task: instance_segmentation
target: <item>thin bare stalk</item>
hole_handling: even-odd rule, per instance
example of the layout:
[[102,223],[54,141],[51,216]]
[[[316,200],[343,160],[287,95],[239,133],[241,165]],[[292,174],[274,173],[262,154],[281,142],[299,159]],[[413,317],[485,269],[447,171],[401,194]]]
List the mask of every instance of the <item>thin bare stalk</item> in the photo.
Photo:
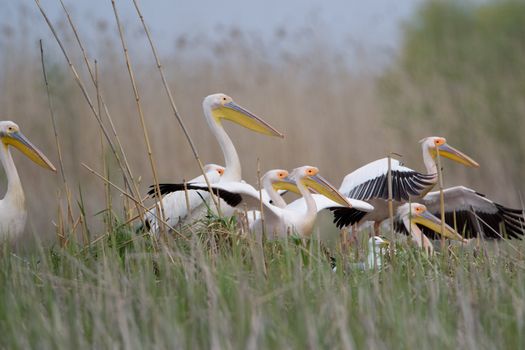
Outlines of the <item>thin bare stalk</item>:
[[[107,232],[111,232],[113,220],[112,215],[112,201],[110,189],[108,183],[104,182],[104,193],[106,201],[107,210],[106,221],[106,228]],[[103,140],[103,135],[101,130],[99,128],[100,136],[100,144],[101,160],[103,172],[108,179],[110,178],[109,169],[105,154],[105,146]],[[98,63],[96,59],[94,62],[95,70],[95,84],[97,100],[97,110],[100,116],[101,112],[101,97],[100,92]],[[123,199],[127,201],[126,197]]]
[[440,151],[438,147],[436,147],[436,154],[438,177],[438,184],[440,195],[440,209],[441,229],[440,227],[441,233],[441,247],[443,251],[445,247],[445,239],[444,235],[445,227],[445,213],[444,204],[443,181],[443,176],[441,166],[441,160]]
[[41,62],[43,75],[46,91],[48,103],[53,129],[59,162],[59,166],[60,172],[64,185],[68,184],[67,183],[63,164],[63,160],[61,147],[56,124],[56,120],[54,112],[53,104],[50,93],[49,89],[49,85],[46,72],[44,54],[42,41],[40,38],[39,42],[41,58]]
[[[152,149],[148,133],[140,98],[140,96],[129,54],[127,46],[122,29],[120,20],[116,6],[115,0],[111,0],[112,5],[124,55],[135,100],[138,114],[143,133],[145,144],[146,142],[147,152],[154,181],[155,191],[155,195],[159,208],[158,212],[161,218],[164,217],[164,212],[162,200],[162,195],[161,197],[157,172]],[[160,224],[160,232],[165,232],[165,228],[163,224]]]
[[192,219],[191,206],[190,207],[189,193],[187,188],[187,184],[186,180],[183,180],[184,187],[184,191],[185,199],[188,215],[187,216],[190,223]]
[[176,107],[173,96],[166,79],[160,59],[148,28],[145,22],[144,18],[136,0],[133,1],[136,11],[140,19],[149,42],[151,49],[156,61],[156,65],[159,71],[164,88],[170,101],[170,103],[173,113],[179,124],[190,146],[190,147],[204,177],[206,183],[211,194],[211,197],[218,212],[219,216],[222,216],[220,211],[219,202],[213,195],[211,184],[204,170],[204,166],[200,158],[196,147],[186,128],[184,123]]
[[[57,33],[47,14],[41,5],[39,0],[34,0],[48,26],[51,31],[61,50],[74,77],[74,79],[77,83],[96,120],[101,128],[108,143],[117,161],[117,162],[123,173],[127,173],[126,172],[119,155],[112,140],[103,123],[82,80],[79,75],[69,55]],[[133,180],[131,177],[125,176],[126,186],[132,190],[131,184]],[[136,196],[140,198],[138,190],[137,191]]]
[[[136,194],[137,195],[141,194],[135,181],[125,152],[117,132],[108,108],[102,96],[99,92],[100,104],[101,102],[105,114],[108,121],[110,125],[112,133],[115,138],[117,145],[119,148],[125,168],[130,179],[132,180]],[[89,73],[92,82],[96,89],[99,89],[99,83],[88,58],[87,53],[81,40],[75,25],[69,12],[62,0],[60,2],[68,20],[68,22],[74,34],[77,43],[81,51],[84,61]],[[98,111],[98,115],[101,116],[100,109],[99,107]],[[128,185],[128,184],[125,178],[125,184]]]
[[257,179],[259,190],[260,210],[260,216],[262,231],[262,236],[264,237],[266,233],[265,223],[264,216],[264,209],[262,197],[262,189],[261,178],[260,173],[261,175],[260,166],[260,160],[258,157],[257,162]]
[[[150,209],[143,205],[142,200],[138,200],[131,195],[126,191],[118,186],[90,167],[84,163],[81,163],[82,166],[86,168],[90,172],[106,182],[122,194],[141,207],[143,211],[147,211]],[[188,241],[188,238],[183,235],[169,225],[165,220],[161,222],[182,238]],[[152,212],[152,215],[158,220],[164,220],[158,216]]]
[[46,71],[44,54],[42,40],[39,40],[43,77],[45,85],[48,103],[49,110],[53,129],[59,163],[59,167],[62,180],[66,197],[68,218],[72,224],[74,220],[72,211],[71,198],[71,194],[65,173],[63,161],[62,151],[57,127],[53,103],[50,92],[49,87],[49,83],[47,77],[47,71]]
[[393,201],[392,177],[392,173],[391,164],[392,154],[388,154],[388,172],[387,176],[388,186],[388,207],[389,213],[390,227],[390,231],[392,238],[394,233]]
[[[389,214],[390,232],[391,238],[389,239],[394,239],[394,221],[393,200],[392,177],[392,169],[391,165],[392,155],[391,152],[388,156],[388,173],[387,177],[388,185],[388,208]],[[393,249],[389,249],[391,261],[394,261],[393,254]]]

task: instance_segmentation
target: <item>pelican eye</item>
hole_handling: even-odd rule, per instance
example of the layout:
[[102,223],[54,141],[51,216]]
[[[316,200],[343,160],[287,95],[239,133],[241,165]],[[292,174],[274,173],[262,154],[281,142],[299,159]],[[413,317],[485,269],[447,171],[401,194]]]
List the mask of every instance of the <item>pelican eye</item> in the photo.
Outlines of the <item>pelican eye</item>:
[[444,144],[445,144],[446,140],[445,142],[445,139],[441,138],[437,139],[434,142],[436,146],[440,146]]
[[281,179],[286,177],[287,176],[286,173],[282,172],[280,172],[279,174],[278,172],[278,177],[281,178]]
[[218,168],[217,171],[220,175],[223,175],[224,173],[224,169],[220,168]]

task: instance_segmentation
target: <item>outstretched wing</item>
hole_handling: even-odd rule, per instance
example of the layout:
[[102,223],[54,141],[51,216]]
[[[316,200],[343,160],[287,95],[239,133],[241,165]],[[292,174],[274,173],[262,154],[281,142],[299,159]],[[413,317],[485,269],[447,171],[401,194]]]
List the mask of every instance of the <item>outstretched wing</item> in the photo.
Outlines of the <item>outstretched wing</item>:
[[[189,214],[198,210],[209,197],[209,192],[191,190],[187,192],[187,197],[182,184],[182,190],[175,191],[171,184],[159,184],[160,190],[162,197],[162,205],[164,213],[164,217],[167,223],[172,226],[177,225],[180,219],[186,218]],[[154,208],[146,213],[145,218],[146,226],[149,226],[152,231],[157,232],[159,225],[158,227],[156,208]],[[207,176],[210,183],[216,183],[221,179],[220,174],[214,170],[206,173]],[[201,175],[189,181],[192,182],[203,182],[205,176]],[[154,196],[155,190],[153,184],[148,192],[149,195]],[[175,185],[178,189],[180,186]]]
[[[363,200],[368,200],[377,198],[388,199],[388,158],[383,158],[370,163],[345,176],[339,191],[348,197]],[[391,159],[392,189],[392,198],[397,201],[408,201],[411,196],[420,196],[431,189],[435,184],[437,179],[436,174],[423,174],[413,170],[404,166],[396,159]]]
[[[270,204],[270,199],[264,190],[262,194],[252,186],[248,184],[239,182],[224,182],[211,185],[211,188],[214,194],[223,200],[229,205],[236,208],[250,210],[261,210],[261,194],[264,209],[265,211],[265,215],[279,215],[279,209]],[[191,190],[203,191],[210,192],[206,183],[188,183],[186,184],[161,184],[161,190],[178,193],[184,193],[178,191]]]
[[[340,228],[359,222],[366,214],[374,209],[370,204],[359,200],[352,199],[348,199],[352,207],[344,207],[320,194],[311,194],[316,204],[317,212],[324,210],[329,210],[332,212],[334,219],[334,223]],[[286,206],[286,209],[290,209],[299,212],[306,212],[306,202],[304,198],[299,198]]]
[[[446,223],[453,227],[456,227],[458,232],[466,238],[477,237],[480,233],[485,238],[490,239],[513,238],[521,238],[525,233],[525,220],[523,210],[508,208],[489,199],[472,189],[462,186],[456,186],[444,190],[445,218]],[[423,202],[427,207],[430,212],[437,216],[440,216],[440,208],[439,191],[429,192],[423,199]]]

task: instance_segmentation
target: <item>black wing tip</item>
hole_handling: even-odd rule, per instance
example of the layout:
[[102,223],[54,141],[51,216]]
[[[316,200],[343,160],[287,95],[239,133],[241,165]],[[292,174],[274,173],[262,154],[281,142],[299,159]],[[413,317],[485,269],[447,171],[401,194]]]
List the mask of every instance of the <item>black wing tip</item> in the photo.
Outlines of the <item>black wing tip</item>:
[[333,222],[337,228],[341,229],[348,226],[355,224],[362,220],[362,218],[368,213],[366,212],[355,208],[339,207],[330,207],[329,210],[332,211],[334,217]]
[[[209,192],[209,188],[205,186],[194,185],[190,183],[180,183],[176,184],[170,183],[163,183],[159,185],[160,194],[165,195],[174,192],[188,190],[198,190],[205,191]],[[212,187],[211,186],[213,193],[225,201],[229,206],[236,207],[242,200],[242,196],[239,194],[216,188]],[[152,184],[149,188],[148,195],[155,196],[156,190],[156,186]]]
[[[178,191],[184,191],[187,185],[189,190],[189,186],[188,184],[180,183],[159,183],[158,186],[160,191],[160,195],[163,196],[170,193]],[[157,187],[155,184],[149,186],[149,189],[147,193],[149,196],[153,197],[156,195]]]

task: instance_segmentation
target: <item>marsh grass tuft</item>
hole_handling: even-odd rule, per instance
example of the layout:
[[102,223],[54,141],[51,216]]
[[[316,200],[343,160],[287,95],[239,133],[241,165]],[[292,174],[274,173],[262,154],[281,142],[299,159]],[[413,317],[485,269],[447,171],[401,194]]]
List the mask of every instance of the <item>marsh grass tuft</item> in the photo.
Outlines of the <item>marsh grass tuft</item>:
[[[238,227],[237,219],[219,217],[211,213],[191,225],[173,228],[177,234],[155,237],[137,230],[142,212],[147,209],[139,189],[159,180],[188,176],[194,163],[183,136],[187,136],[194,156],[202,167],[197,147],[205,160],[221,157],[208,133],[191,140],[192,130],[205,130],[200,103],[203,96],[215,91],[229,92],[290,132],[284,153],[281,146],[232,130],[235,140],[259,154],[242,154],[245,169],[266,168],[314,162],[336,179],[365,162],[396,150],[411,150],[407,164],[420,164],[416,140],[431,133],[432,123],[410,123],[414,116],[395,118],[378,108],[377,99],[395,96],[376,91],[376,75],[357,74],[338,58],[342,51],[324,49],[323,43],[307,37],[308,49],[291,54],[285,48],[300,35],[268,46],[283,48],[278,61],[271,64],[251,38],[238,32],[213,43],[204,37],[204,45],[212,49],[213,59],[197,59],[181,47],[163,69],[144,19],[133,1],[157,64],[151,68],[138,58],[133,70],[123,70],[112,38],[99,48],[100,56],[94,69],[71,16],[62,2],[69,27],[48,23],[51,30],[69,28],[75,39],[55,35],[67,65],[61,66],[56,58],[46,58],[49,87],[47,99],[31,66],[26,43],[17,36],[0,43],[12,56],[0,56],[7,68],[0,75],[0,85],[9,86],[4,97],[6,109],[24,110],[30,116],[44,109],[48,101],[57,132],[46,141],[50,148],[60,139],[67,206],[65,215],[60,202],[56,228],[60,244],[43,244],[53,206],[32,210],[37,246],[22,250],[7,244],[0,245],[0,348],[250,348],[361,348],[380,349],[403,348],[525,348],[525,265],[522,242],[479,242],[470,246],[442,246],[443,251],[430,259],[410,244],[398,239],[382,270],[356,271],[344,267],[366,259],[366,231],[357,246],[327,250],[320,242],[294,238],[258,243]],[[419,136],[394,142],[395,132],[384,129],[386,119],[403,126],[403,135]],[[183,124],[173,99],[175,95],[189,126],[178,131],[170,112]],[[169,106],[159,99],[158,86],[152,78],[158,72],[170,101]],[[446,179],[467,180],[466,171],[451,168]],[[101,154],[80,149],[101,139]],[[399,85],[405,82],[403,72],[400,78],[387,72],[379,87],[397,77]],[[321,135],[333,135],[315,147],[306,142]],[[158,178],[154,164],[141,155],[154,153],[159,161]],[[491,171],[480,174],[479,184],[492,184]],[[141,123],[130,123],[129,115],[138,107]],[[403,103],[425,100],[409,91]],[[515,190],[509,187],[497,195],[513,198]],[[129,97],[130,75],[132,88],[144,94]],[[79,183],[71,204],[68,189]],[[352,140],[347,148],[331,140]],[[83,164],[101,164],[101,172]],[[19,95],[34,103],[18,104]],[[152,139],[136,140],[141,131]],[[130,39],[130,51],[141,38]],[[332,257],[338,264],[337,272],[332,272]],[[447,120],[447,107],[438,111]],[[486,135],[486,131],[477,128],[476,135]],[[105,28],[96,34],[106,39]],[[200,44],[185,40],[187,46]],[[69,67],[73,79],[66,78]],[[513,164],[503,158],[501,164]]]
[[[374,348],[520,348],[524,347],[525,287],[524,272],[525,263],[516,251],[507,249],[502,245],[488,246],[486,254],[475,247],[452,247],[447,259],[425,257],[418,249],[401,242],[396,243],[395,265],[388,263],[381,271],[331,271],[329,258],[318,248],[319,242],[285,241],[263,243],[267,275],[261,274],[252,258],[249,240],[228,227],[229,223],[210,219],[199,228],[193,227],[190,241],[173,238],[160,249],[153,249],[151,239],[144,235],[137,235],[131,227],[121,226],[88,249],[73,245],[63,248],[55,247],[21,255],[4,250],[0,259],[0,327],[3,348],[99,348],[116,347],[209,348],[213,344],[225,348],[245,348],[249,344],[261,348],[335,347]],[[341,252],[336,251],[335,259],[342,259]]]

